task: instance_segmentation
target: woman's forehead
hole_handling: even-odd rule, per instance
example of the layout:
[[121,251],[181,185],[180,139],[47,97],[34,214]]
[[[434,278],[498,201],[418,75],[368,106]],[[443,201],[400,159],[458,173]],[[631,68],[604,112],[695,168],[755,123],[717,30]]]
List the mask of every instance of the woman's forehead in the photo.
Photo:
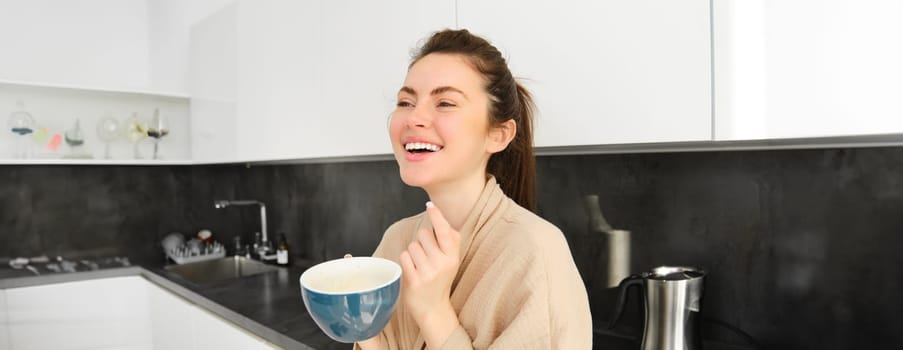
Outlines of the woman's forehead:
[[405,80],[405,86],[419,92],[426,93],[438,87],[450,86],[465,91],[473,91],[482,89],[483,78],[472,66],[464,56],[456,54],[442,54],[434,53],[423,57],[414,64],[409,70]]

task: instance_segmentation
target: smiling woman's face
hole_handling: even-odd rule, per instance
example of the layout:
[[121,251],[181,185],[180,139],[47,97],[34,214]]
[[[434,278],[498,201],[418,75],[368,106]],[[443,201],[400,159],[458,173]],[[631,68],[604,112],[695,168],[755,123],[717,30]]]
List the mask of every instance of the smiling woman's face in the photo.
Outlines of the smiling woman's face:
[[403,86],[398,93],[397,106],[390,121],[389,132],[395,157],[398,163],[402,180],[408,185],[424,188],[446,185],[476,176],[483,178],[490,154],[489,125],[488,111],[489,96],[484,87],[484,79],[461,55],[432,53],[418,60],[409,70]]

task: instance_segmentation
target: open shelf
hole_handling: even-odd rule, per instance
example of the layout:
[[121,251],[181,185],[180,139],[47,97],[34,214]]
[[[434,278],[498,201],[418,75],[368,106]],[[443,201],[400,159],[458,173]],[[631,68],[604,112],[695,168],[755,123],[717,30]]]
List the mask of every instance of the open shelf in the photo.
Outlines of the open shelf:
[[78,90],[94,92],[126,94],[152,96],[168,98],[185,99],[190,99],[190,96],[185,94],[160,91],[133,89],[121,89],[104,87],[90,86],[83,86],[51,83],[20,81],[0,79],[0,84],[16,85],[28,87],[65,89],[74,90]]
[[162,160],[140,159],[50,159],[33,158],[31,159],[0,159],[0,165],[124,165],[147,166],[187,165],[191,165],[195,163],[190,160]]

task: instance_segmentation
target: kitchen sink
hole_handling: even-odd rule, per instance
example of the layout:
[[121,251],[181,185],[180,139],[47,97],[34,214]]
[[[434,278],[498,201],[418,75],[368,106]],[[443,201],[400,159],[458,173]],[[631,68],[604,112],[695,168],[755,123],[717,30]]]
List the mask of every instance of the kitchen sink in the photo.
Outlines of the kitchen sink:
[[280,268],[239,256],[233,256],[213,260],[177,265],[166,266],[165,269],[176,274],[186,280],[198,284],[200,284],[249,276],[276,270]]

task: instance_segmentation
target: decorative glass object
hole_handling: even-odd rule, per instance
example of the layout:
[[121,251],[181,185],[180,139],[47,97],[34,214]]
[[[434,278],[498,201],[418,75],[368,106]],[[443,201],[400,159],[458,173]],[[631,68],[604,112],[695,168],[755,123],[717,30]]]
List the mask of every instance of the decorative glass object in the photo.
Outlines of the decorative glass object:
[[126,121],[126,135],[127,137],[133,145],[133,159],[143,159],[143,156],[141,155],[139,145],[141,141],[147,137],[148,124],[145,120],[139,119],[137,111],[131,115],[133,116]]
[[65,156],[65,158],[93,158],[88,154],[84,153],[82,146],[84,145],[84,133],[80,126],[80,120],[76,118],[75,125],[64,133],[64,139],[70,150],[70,154]]
[[160,139],[169,134],[168,123],[165,117],[160,113],[159,109],[155,109],[153,118],[147,131],[148,136],[154,139],[153,159],[160,159],[162,158],[159,151],[159,145]]
[[33,133],[35,128],[35,120],[25,109],[24,102],[20,99],[17,103],[17,110],[11,113],[8,120],[8,126],[16,139],[13,157],[22,159],[27,158],[31,158],[32,154],[32,146],[28,136]]
[[96,131],[99,139],[104,143],[104,159],[111,159],[112,157],[110,151],[110,144],[120,138],[122,134],[122,130],[119,122],[108,113],[104,118],[100,119],[96,127]]

